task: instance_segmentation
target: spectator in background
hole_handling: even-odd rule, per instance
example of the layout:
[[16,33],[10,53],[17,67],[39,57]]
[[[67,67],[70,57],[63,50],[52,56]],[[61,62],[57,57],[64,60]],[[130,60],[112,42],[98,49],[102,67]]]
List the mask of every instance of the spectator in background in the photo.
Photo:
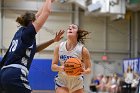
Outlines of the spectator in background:
[[93,77],[91,81],[90,88],[91,91],[93,92],[97,92],[97,87],[100,83],[100,81],[98,77]]
[[109,79],[106,85],[106,91],[110,93],[110,89],[112,80],[112,76],[109,76]]
[[112,79],[111,80],[110,93],[117,93],[119,91],[120,79],[117,75],[118,74],[114,73]]
[[101,81],[103,77],[102,73],[101,75],[100,73],[97,77],[98,81],[99,79],[99,83],[100,84],[96,85],[97,91],[100,90],[101,86],[102,86]]
[[106,86],[108,82],[108,76],[102,76],[101,81],[100,79],[100,83],[98,87],[98,90],[104,92],[106,91]]
[[128,66],[127,70],[124,74],[124,82],[125,80],[124,84],[126,87],[127,93],[131,93],[131,85],[133,81],[134,78],[138,78],[139,76],[134,72],[133,71],[131,67],[132,66]]

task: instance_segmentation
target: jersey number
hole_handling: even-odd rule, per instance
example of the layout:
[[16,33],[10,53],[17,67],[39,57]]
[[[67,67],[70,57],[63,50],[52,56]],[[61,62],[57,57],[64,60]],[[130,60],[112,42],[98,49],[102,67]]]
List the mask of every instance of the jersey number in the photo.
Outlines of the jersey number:
[[12,44],[10,48],[9,52],[11,52],[15,51],[18,44],[18,40],[14,40],[13,39]]

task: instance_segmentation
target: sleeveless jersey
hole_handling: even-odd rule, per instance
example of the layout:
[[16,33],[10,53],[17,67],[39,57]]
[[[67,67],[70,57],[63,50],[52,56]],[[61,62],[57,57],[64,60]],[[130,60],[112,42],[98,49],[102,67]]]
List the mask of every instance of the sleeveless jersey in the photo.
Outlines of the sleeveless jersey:
[[[67,73],[63,72],[59,72],[57,76],[55,78],[55,88],[60,87],[66,87],[68,88],[70,93],[71,93],[79,89],[81,89],[85,86],[84,85],[83,75],[75,76],[69,76],[65,74]],[[61,65],[63,65],[66,60],[70,58],[75,58],[73,57],[78,58],[81,60],[82,60],[82,51],[83,45],[81,43],[77,43],[77,44],[73,50],[69,51],[67,51],[66,46],[66,42],[62,42],[59,47],[59,60]]]
[[70,58],[75,58],[73,57],[78,58],[81,60],[82,60],[82,51],[83,45],[81,43],[77,43],[77,44],[73,50],[69,51],[67,51],[66,46],[66,42],[62,42],[59,47],[59,60],[61,65],[63,65],[63,64],[66,60]]
[[31,24],[30,23],[27,27],[23,27],[19,28],[19,29],[15,34],[13,38],[9,47],[9,49],[7,57],[5,62],[4,65],[5,66],[12,64],[19,64],[24,66],[27,67],[28,71],[29,70],[31,63],[35,54],[36,48],[36,41],[35,37],[36,33],[34,26]]

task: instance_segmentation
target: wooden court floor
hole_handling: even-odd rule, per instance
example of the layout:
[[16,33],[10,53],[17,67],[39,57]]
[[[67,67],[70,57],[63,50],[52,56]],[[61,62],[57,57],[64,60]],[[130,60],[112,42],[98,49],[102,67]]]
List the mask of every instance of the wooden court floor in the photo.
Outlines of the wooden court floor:
[[33,90],[32,93],[55,93],[55,91],[53,90]]
[[[53,90],[33,90],[32,93],[55,93],[55,91]],[[87,93],[110,93],[108,92],[84,92]]]

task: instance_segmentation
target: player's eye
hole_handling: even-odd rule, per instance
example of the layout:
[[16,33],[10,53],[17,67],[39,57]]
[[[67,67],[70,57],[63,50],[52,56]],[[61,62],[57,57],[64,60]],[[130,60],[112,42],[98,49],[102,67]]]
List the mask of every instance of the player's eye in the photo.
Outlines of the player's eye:
[[77,29],[77,27],[75,26],[71,26],[74,28],[72,29]]

